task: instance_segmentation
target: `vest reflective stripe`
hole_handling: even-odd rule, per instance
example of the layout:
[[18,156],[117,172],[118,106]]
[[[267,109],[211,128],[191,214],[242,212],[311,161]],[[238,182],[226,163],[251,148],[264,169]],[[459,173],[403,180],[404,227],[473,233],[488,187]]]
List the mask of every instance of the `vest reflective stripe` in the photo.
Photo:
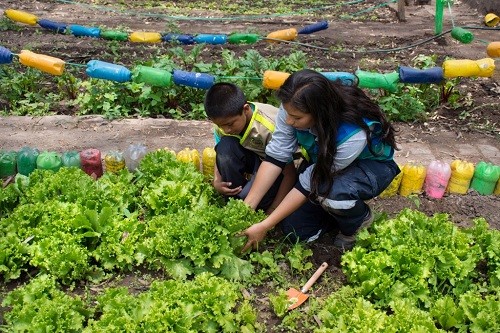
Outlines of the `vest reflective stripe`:
[[278,112],[277,108],[267,104],[257,103],[248,103],[252,105],[253,112],[252,117],[244,133],[241,137],[237,135],[228,135],[220,128],[216,127],[214,133],[216,137],[216,144],[217,142],[217,137],[230,136],[238,138],[240,143],[243,147],[252,151],[262,157],[265,157],[265,148],[270,140],[275,128],[274,120],[275,120]]

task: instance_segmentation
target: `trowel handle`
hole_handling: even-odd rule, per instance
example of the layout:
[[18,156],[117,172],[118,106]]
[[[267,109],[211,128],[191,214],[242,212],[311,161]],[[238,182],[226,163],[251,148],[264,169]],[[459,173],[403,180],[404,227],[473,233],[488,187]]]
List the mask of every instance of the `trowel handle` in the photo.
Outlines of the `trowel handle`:
[[325,261],[316,271],[312,276],[306,283],[302,288],[301,291],[303,293],[307,293],[307,292],[322,274],[326,269],[328,266],[328,265]]

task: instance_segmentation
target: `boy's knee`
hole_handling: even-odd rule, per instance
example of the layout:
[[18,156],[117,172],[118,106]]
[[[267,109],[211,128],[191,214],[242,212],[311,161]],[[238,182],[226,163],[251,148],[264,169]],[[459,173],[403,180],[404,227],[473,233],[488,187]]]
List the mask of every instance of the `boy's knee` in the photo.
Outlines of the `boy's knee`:
[[218,143],[215,148],[216,152],[217,155],[221,155],[234,154],[240,150],[241,146],[238,138],[229,136],[223,136]]

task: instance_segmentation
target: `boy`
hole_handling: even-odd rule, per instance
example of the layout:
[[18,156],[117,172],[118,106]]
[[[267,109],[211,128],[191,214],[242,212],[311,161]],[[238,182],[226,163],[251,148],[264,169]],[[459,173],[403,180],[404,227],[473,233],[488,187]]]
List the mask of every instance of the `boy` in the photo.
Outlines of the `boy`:
[[[277,108],[267,104],[247,102],[245,95],[239,87],[231,83],[216,83],[206,93],[204,105],[207,116],[216,126],[214,130],[216,157],[213,185],[217,192],[227,197],[234,197],[244,200],[250,189],[256,172],[265,156],[265,147],[270,140],[275,127],[275,119],[278,112]],[[296,180],[295,164],[289,163],[259,204],[258,209],[262,209],[269,214],[280,203],[284,196],[293,186]]]

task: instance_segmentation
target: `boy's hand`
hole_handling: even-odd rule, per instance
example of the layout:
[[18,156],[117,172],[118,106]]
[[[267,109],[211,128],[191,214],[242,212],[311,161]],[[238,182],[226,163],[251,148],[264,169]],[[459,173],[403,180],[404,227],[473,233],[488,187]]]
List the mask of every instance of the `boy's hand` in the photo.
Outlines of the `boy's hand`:
[[223,182],[222,177],[218,171],[217,167],[215,167],[214,170],[214,174],[213,185],[216,191],[221,194],[227,196],[234,196],[241,192],[243,186],[239,186],[235,188],[231,188],[229,187],[233,184],[230,182]]
[[223,195],[228,196],[234,196],[241,192],[243,186],[239,186],[235,188],[231,188],[229,187],[233,184],[230,182],[225,182],[218,180],[214,179],[213,184],[213,185],[217,192]]

